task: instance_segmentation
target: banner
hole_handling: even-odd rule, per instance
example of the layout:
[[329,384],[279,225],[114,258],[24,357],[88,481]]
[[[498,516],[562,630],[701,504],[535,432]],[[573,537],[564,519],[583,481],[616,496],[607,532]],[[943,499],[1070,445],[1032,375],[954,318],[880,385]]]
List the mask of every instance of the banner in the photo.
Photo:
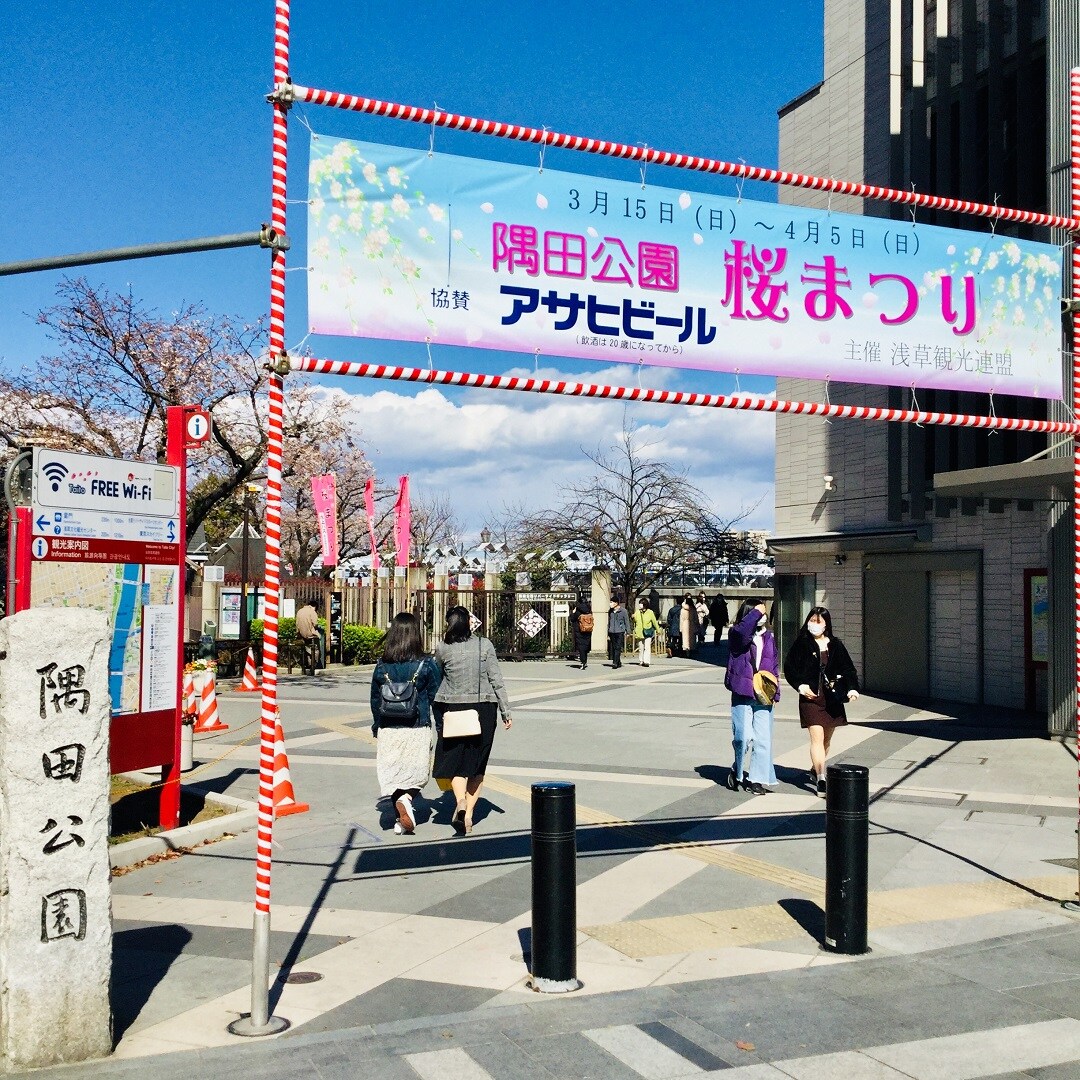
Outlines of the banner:
[[406,475],[399,478],[398,493],[394,508],[394,533],[396,553],[396,565],[400,567],[409,567],[409,562],[411,535],[411,512],[409,490],[409,477]]
[[378,570],[381,566],[375,534],[374,489],[375,481],[373,475],[366,480],[364,492],[365,510],[367,519],[371,551],[370,564],[373,572]]
[[308,233],[309,323],[313,333],[420,341],[628,363],[1056,398],[1063,396],[1060,349],[1061,249],[1055,246],[912,222],[726,198],[675,189],[317,136],[311,143]]
[[323,567],[338,566],[338,535],[336,481],[334,473],[312,477],[311,482],[314,508],[318,524]]

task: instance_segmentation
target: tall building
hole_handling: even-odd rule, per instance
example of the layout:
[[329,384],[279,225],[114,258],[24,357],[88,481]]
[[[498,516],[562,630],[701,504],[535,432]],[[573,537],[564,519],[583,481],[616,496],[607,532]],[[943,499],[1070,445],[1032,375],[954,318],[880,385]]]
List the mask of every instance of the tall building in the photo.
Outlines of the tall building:
[[[826,603],[870,690],[886,695],[1045,710],[1051,732],[1075,726],[1071,487],[1071,444],[1041,435],[862,421],[834,421],[782,415],[777,418],[775,554],[781,635],[788,643],[812,603]],[[1068,73],[1080,60],[1080,11],[1072,0],[824,0],[824,79],[780,111],[780,168],[1052,213],[1069,214]],[[1067,416],[1071,402],[906,389],[781,378],[776,389],[779,398],[1054,419]],[[781,201],[851,213],[910,219],[911,209],[783,187]],[[989,221],[918,209],[913,221],[990,233]],[[996,231],[1061,244],[1065,238],[1043,229],[998,224]],[[1071,357],[1063,353],[1066,393],[1071,394]]]

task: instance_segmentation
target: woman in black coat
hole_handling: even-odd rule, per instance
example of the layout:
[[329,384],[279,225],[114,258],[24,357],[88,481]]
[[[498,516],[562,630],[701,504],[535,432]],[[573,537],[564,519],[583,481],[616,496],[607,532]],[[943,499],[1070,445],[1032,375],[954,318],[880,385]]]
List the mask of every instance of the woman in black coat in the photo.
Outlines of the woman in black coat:
[[[570,612],[570,622],[573,634],[575,652],[578,656],[581,670],[587,669],[588,656],[591,649],[593,615],[590,598],[582,597],[576,603]],[[588,629],[582,627],[581,620],[585,616]]]
[[784,662],[784,676],[799,695],[800,725],[809,732],[813,779],[819,797],[826,793],[825,768],[834,727],[847,724],[844,702],[857,700],[859,696],[859,681],[854,665],[845,646],[833,633],[831,616],[827,608],[818,606],[811,609]]

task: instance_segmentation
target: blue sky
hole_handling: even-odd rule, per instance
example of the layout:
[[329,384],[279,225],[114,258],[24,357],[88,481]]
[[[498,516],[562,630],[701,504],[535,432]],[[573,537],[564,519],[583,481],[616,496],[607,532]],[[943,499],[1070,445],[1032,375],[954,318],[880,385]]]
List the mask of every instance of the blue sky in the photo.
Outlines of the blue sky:
[[[19,88],[5,100],[5,153],[0,156],[0,188],[6,196],[3,260],[254,229],[269,216],[270,110],[273,5],[267,2],[185,5],[156,0],[117,0],[107,5],[57,0],[47,5],[14,5],[5,13],[3,39],[8,85]],[[776,165],[777,109],[821,79],[822,0],[781,0],[768,5],[655,3],[437,4],[422,2],[403,8],[297,0],[292,9],[291,72],[297,83],[567,132],[756,164]],[[554,482],[581,475],[582,451],[605,445],[622,425],[623,406],[475,392],[410,391],[356,379],[327,383],[354,397],[356,419],[381,480],[407,470],[420,490],[446,489],[459,502],[464,523],[478,529],[486,512],[514,499],[542,507],[555,496]],[[655,408],[631,414],[664,459],[687,469],[725,517],[760,499],[749,523],[767,528],[772,518],[772,422],[767,418]],[[190,301],[247,320],[266,312],[268,255],[252,249],[92,267],[78,271],[93,283],[126,290],[164,312]],[[293,348],[306,336],[305,220],[308,126],[319,133],[426,148],[428,127],[302,105],[290,114],[289,261],[286,343]],[[59,272],[0,279],[0,363],[9,368],[37,363],[50,349],[32,315],[53,300]],[[307,341],[319,357],[426,364],[423,346],[323,337]],[[450,153],[528,164],[539,161],[537,147],[439,129],[435,147]],[[521,356],[444,347],[432,350],[435,366],[489,372],[522,371]],[[545,167],[636,181],[639,165],[549,148]],[[734,390],[733,377],[646,370],[643,384],[720,392]],[[735,181],[649,167],[650,182],[734,196]],[[637,378],[610,365],[550,357],[542,368],[604,383]],[[747,185],[743,197],[775,200],[771,185]],[[742,390],[768,391],[770,380],[743,378]]]

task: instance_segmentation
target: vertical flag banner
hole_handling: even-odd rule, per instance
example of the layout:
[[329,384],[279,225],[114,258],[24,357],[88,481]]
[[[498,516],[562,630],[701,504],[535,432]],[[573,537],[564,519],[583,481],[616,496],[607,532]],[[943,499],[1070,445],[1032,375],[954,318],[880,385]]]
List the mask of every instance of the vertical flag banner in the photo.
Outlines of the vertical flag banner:
[[1063,262],[1061,247],[996,234],[937,227],[919,222],[720,197],[691,191],[320,136],[311,143],[308,203],[309,328],[313,333],[405,340],[637,364],[1053,398],[1062,397],[1060,306]]
[[400,567],[408,567],[409,563],[411,536],[411,513],[408,474],[399,478],[398,493],[394,508],[395,526],[396,565]]
[[337,566],[339,559],[336,483],[335,475],[331,473],[313,477],[311,481],[314,507],[318,524],[323,567]]
[[374,488],[376,479],[372,476],[366,480],[364,492],[365,510],[367,519],[371,552],[371,568],[373,572],[378,570],[381,564],[379,557],[375,534]]

